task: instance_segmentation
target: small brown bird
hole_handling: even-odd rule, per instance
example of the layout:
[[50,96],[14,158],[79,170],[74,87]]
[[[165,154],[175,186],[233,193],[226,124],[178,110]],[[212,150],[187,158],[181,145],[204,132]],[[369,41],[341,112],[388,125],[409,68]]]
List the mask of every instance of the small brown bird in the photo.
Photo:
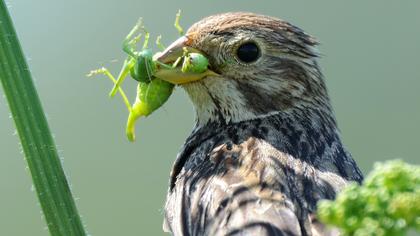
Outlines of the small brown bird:
[[315,215],[317,202],[321,199],[332,199],[350,181],[361,182],[362,174],[351,156],[343,146],[317,59],[316,40],[290,23],[271,17],[249,13],[226,13],[208,17],[194,24],[185,35],[176,41],[157,59],[166,64],[179,57],[185,47],[190,51],[199,51],[209,59],[211,72],[203,76],[181,77],[176,73],[163,75],[163,79],[179,84],[184,88],[193,102],[196,112],[196,126],[184,145],[173,167],[165,210],[164,229],[174,235],[332,235],[337,233],[318,222]]

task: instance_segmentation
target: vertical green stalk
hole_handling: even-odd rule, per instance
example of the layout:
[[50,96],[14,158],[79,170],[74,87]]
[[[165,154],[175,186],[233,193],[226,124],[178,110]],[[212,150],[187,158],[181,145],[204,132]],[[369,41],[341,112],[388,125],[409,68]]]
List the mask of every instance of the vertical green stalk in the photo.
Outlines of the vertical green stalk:
[[5,4],[3,0],[0,0],[0,80],[4,90],[19,136],[38,197],[51,235],[86,235],[85,231],[78,213],[60,161],[54,141],[51,134],[36,90],[32,81],[31,75],[18,40]]

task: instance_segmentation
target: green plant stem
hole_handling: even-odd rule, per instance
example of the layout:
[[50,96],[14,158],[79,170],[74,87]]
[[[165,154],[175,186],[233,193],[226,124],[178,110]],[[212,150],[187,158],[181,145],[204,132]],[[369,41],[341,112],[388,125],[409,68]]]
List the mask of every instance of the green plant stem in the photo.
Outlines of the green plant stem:
[[41,206],[51,235],[86,235],[85,231],[78,213],[59,158],[56,147],[48,126],[40,101],[35,88],[25,59],[10,17],[8,13],[7,8],[3,0],[0,0],[0,78],[19,136],[33,181],[39,200]]

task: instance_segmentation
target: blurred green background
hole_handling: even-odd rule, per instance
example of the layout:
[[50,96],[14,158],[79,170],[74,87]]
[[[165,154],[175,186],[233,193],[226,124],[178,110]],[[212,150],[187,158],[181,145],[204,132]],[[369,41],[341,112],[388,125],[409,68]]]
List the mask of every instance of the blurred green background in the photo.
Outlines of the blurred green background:
[[[91,235],[162,235],[162,212],[171,165],[180,147],[193,126],[194,114],[192,106],[184,92],[179,88],[167,104],[151,117],[140,121],[137,127],[137,143],[129,143],[125,136],[126,109],[119,97],[111,100],[106,96],[113,85],[103,77],[86,78],[85,73],[102,65],[117,73],[125,56],[120,47],[122,40],[141,15],[153,36],[162,34],[164,43],[168,44],[178,36],[172,25],[177,9],[183,9],[182,25],[186,28],[204,16],[227,11],[250,11],[284,18],[320,39],[322,56],[321,62],[344,141],[365,173],[372,168],[373,162],[396,158],[400,158],[411,163],[419,164],[420,128],[420,1],[349,1],[345,3],[331,0],[327,1],[188,1],[96,0],[50,1],[12,0],[8,5],[59,149],[82,217]],[[0,106],[0,235],[48,235],[31,182],[5,99],[1,98]],[[128,81],[124,89],[134,98],[135,83]]]

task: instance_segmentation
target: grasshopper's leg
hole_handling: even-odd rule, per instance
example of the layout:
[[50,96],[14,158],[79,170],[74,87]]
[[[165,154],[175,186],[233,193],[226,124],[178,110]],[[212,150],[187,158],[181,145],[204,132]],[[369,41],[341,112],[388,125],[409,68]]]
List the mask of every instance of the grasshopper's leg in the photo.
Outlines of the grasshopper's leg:
[[160,50],[164,51],[166,47],[161,43],[161,39],[162,37],[160,34],[156,39],[156,44]]
[[[141,34],[138,34],[136,33],[143,28],[143,25],[141,17],[136,24],[129,33],[123,41],[122,48],[124,52],[125,52],[132,57],[135,58],[137,57],[136,46],[137,42],[140,41],[141,37]],[[133,35],[137,34],[136,36]]]
[[147,60],[145,61],[146,65],[146,71],[148,79],[148,83],[149,82],[152,80],[154,70],[153,67],[152,63],[154,62]]
[[120,86],[130,72],[131,68],[135,65],[135,59],[131,58],[127,58],[124,62],[123,66],[115,83],[114,86],[109,95],[110,97],[114,97]]
[[150,35],[148,31],[143,27],[142,28],[143,32],[145,33],[144,40],[142,48],[142,50],[148,49],[147,48]]
[[172,69],[175,68],[171,65],[166,64],[156,60],[153,61],[153,62],[166,69]]
[[174,25],[178,32],[179,32],[180,36],[183,36],[184,35],[184,31],[182,27],[181,27],[179,23],[181,16],[181,10],[179,9],[176,15],[175,21]]
[[[107,68],[103,67],[102,68],[95,70],[92,71],[86,76],[90,77],[94,75],[100,74],[104,74],[106,76],[115,84],[117,81]],[[129,101],[125,93],[121,87],[119,87],[118,90],[127,108],[129,113],[133,110],[132,109]]]
[[171,67],[174,68],[176,68],[182,59],[182,57],[178,57],[172,65]]
[[183,50],[183,55],[182,57],[178,57],[172,65],[172,68],[176,68],[181,61],[183,59],[187,58],[188,52],[188,51],[186,47],[184,47]]
[[[141,28],[141,29],[144,33],[144,40],[142,48],[142,50],[146,50],[147,49],[150,36],[150,35],[146,28],[144,27]],[[153,71],[152,66],[148,60],[145,61],[146,65],[146,72],[150,82],[152,75]]]
[[135,58],[136,58],[138,53],[136,50],[136,45],[140,40],[142,35],[140,34],[138,34],[138,35],[131,39],[128,38],[124,39],[122,48],[124,52],[128,54],[130,57]]

